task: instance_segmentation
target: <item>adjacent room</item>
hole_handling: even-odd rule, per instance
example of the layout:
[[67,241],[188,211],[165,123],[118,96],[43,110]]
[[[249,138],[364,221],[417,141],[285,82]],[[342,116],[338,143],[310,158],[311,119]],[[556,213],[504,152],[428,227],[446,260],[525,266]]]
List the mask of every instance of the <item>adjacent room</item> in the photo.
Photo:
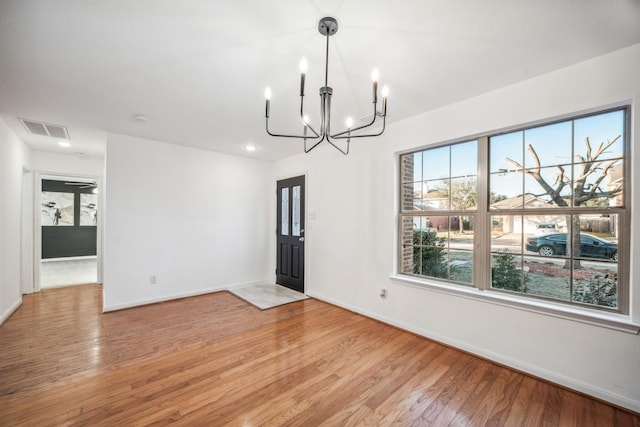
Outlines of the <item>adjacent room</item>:
[[258,1],[114,2],[4,0],[0,2],[0,403],[1,425],[552,425],[640,425],[640,274],[634,267],[640,248],[639,116],[640,85],[640,4],[637,0],[532,2],[307,0]]

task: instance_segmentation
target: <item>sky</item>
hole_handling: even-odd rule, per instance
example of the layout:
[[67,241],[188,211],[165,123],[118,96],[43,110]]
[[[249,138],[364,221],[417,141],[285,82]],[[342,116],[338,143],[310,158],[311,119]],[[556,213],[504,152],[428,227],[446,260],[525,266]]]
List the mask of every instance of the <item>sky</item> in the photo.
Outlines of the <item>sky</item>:
[[[577,155],[586,157],[587,153],[585,138],[589,137],[592,153],[595,153],[600,143],[611,141],[624,133],[624,109],[498,135],[490,137],[489,153],[491,178],[491,192],[511,197],[525,193],[540,194],[545,192],[535,179],[529,176],[513,172],[517,166],[505,159],[509,158],[526,168],[535,167],[535,163],[527,148],[529,144],[533,147],[540,161],[542,175],[549,184],[553,186],[559,172],[557,165],[561,165],[566,175],[571,178],[573,168],[576,175],[580,172],[581,165]],[[442,178],[455,177],[474,177],[477,173],[477,141],[471,141],[428,150],[424,153],[414,153],[415,165],[423,165],[414,169],[414,182],[430,181],[426,187],[433,188],[443,183]],[[623,154],[623,137],[621,137],[598,158],[602,160],[620,158]],[[567,186],[562,194],[569,197],[571,189]],[[595,173],[590,176],[591,183],[599,173]],[[572,158],[578,163],[572,166]]]

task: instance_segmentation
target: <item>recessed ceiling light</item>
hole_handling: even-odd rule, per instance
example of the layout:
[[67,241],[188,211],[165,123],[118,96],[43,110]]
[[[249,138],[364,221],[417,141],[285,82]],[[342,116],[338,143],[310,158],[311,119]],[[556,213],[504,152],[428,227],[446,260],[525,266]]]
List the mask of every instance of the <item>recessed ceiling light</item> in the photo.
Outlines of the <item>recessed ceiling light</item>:
[[149,117],[143,114],[137,114],[135,115],[134,116],[134,120],[137,122],[142,123],[146,123],[150,121]]
[[68,142],[64,141],[58,141],[58,143],[57,144],[62,147],[69,147],[72,145]]
[[245,146],[246,151],[252,152],[256,151],[256,146],[252,145],[253,144],[249,144]]

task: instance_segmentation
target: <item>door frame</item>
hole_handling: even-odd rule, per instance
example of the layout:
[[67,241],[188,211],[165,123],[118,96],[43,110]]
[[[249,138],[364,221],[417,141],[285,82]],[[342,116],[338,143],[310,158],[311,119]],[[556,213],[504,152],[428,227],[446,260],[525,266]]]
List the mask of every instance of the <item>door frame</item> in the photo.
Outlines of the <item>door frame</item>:
[[304,218],[305,230],[304,235],[305,239],[304,258],[304,278],[303,282],[304,286],[304,294],[308,294],[310,271],[310,265],[309,261],[310,249],[309,241],[311,225],[309,222],[309,193],[310,185],[308,171],[303,171],[296,173],[289,173],[285,175],[276,176],[273,182],[273,189],[271,194],[275,196],[271,198],[271,214],[273,215],[272,226],[272,238],[270,247],[272,252],[270,265],[272,267],[272,283],[276,283],[277,255],[277,238],[278,220],[277,215],[278,205],[277,207],[278,194],[277,185],[278,181],[299,177],[304,177],[305,194],[304,201]]
[[34,179],[34,191],[33,196],[34,200],[33,221],[34,228],[33,237],[33,292],[41,292],[41,286],[42,241],[42,231],[40,211],[40,204],[42,189],[42,179],[65,180],[78,180],[95,181],[97,184],[99,213],[97,216],[96,256],[97,268],[97,283],[103,284],[103,228],[105,211],[103,178],[99,176],[86,175],[80,174],[70,174],[52,173],[41,171],[36,171]]
[[29,294],[34,292],[34,239],[33,235],[34,231],[35,200],[34,193],[34,173],[32,169],[23,168],[22,183],[21,208],[21,238],[20,242],[21,246],[21,294]]

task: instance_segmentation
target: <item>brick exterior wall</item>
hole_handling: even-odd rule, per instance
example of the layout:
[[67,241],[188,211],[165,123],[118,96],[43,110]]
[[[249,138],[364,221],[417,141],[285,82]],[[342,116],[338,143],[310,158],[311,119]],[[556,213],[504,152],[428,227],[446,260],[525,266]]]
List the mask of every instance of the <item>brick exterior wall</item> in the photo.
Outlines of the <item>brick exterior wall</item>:
[[[414,264],[413,255],[414,251],[413,244],[413,228],[414,230],[413,218],[409,216],[403,216],[401,219],[401,237],[400,235],[401,244],[399,266],[400,272],[405,273],[414,273]],[[400,157],[401,189],[400,201],[402,209],[407,210],[412,210],[414,203],[413,187],[414,167],[414,157],[411,153]]]

